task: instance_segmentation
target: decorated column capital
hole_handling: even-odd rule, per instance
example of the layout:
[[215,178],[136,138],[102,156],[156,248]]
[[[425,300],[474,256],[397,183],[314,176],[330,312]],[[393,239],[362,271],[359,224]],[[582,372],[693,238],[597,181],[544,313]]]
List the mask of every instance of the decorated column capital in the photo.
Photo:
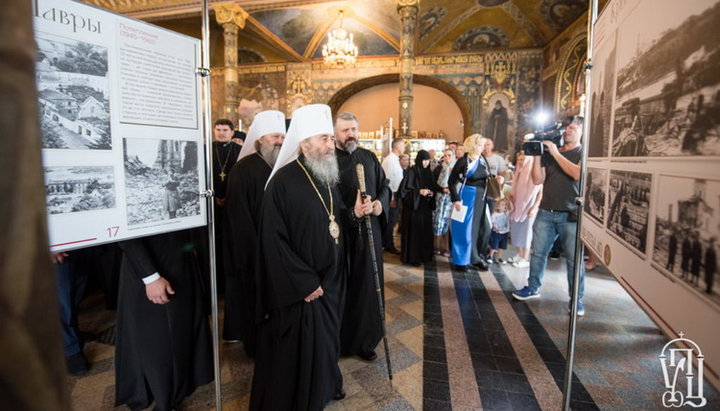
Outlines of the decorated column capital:
[[248,14],[234,2],[216,3],[212,6],[214,10],[217,23],[223,27],[224,33],[224,105],[222,117],[229,119],[235,124],[238,119],[238,107],[239,103],[238,88],[238,31],[244,28]]
[[235,26],[239,29],[243,29],[248,15],[249,14],[245,11],[234,2],[227,2],[223,3],[217,3],[212,5],[213,11],[214,9],[217,23],[227,30],[225,26],[229,23]]
[[399,12],[401,8],[406,7],[412,7],[416,9],[414,10],[417,10],[419,6],[419,0],[397,0],[397,7]]

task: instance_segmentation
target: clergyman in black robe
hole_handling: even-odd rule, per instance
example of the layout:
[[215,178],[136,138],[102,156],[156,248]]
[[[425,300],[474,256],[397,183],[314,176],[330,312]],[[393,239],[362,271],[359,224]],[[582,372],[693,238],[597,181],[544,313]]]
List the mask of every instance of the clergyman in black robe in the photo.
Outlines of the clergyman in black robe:
[[177,409],[183,400],[199,386],[207,384],[213,380],[212,344],[207,316],[203,306],[203,285],[196,257],[194,245],[189,241],[189,231],[180,231],[120,242],[119,246],[123,251],[121,268],[117,318],[117,334],[115,354],[116,406],[124,404],[134,410],[147,408],[155,401],[155,409],[159,411]]
[[[229,172],[236,162],[242,147],[231,140],[234,135],[233,123],[226,119],[218,119],[214,125],[214,139],[212,146],[213,175],[215,226],[215,254],[218,283],[219,290],[223,290],[225,285],[225,252],[224,239],[227,209],[225,205],[226,192]],[[208,261],[201,261],[203,268],[208,266]],[[208,258],[203,252],[202,257]]]
[[242,339],[246,354],[253,358],[255,354],[255,291],[255,268],[257,236],[261,205],[266,184],[276,160],[285,135],[284,113],[272,110],[256,114],[244,147],[240,155],[240,159],[231,170],[229,175],[226,196],[227,220],[225,238],[226,253],[229,257],[226,266],[226,280],[223,334],[225,340]]
[[[383,336],[382,322],[374,276],[375,276],[369,243],[367,225],[364,221],[358,229],[344,229],[348,262],[348,279],[346,301],[341,330],[341,356],[357,355],[366,360],[375,360],[377,356],[374,350]],[[382,251],[382,234],[387,222],[387,216],[383,210],[388,210],[391,193],[384,171],[375,154],[370,151],[357,146],[358,121],[353,114],[341,112],[335,119],[336,154],[340,172],[340,188],[344,203],[353,205],[359,186],[356,164],[363,164],[366,192],[375,209],[370,217],[376,260],[376,267],[381,290],[384,290],[383,256]],[[380,292],[384,302],[384,292]]]
[[[259,227],[258,264],[256,271],[258,335],[254,377],[250,405],[250,410],[320,410],[331,400],[344,397],[341,372],[338,366],[340,342],[339,330],[345,291],[345,275],[342,225],[336,224],[343,219],[369,213],[370,203],[361,204],[358,194],[354,208],[346,210],[336,183],[339,179],[335,156],[330,107],[316,104],[301,107],[294,112],[290,128],[264,194]],[[299,146],[303,153],[295,160]]]
[[400,185],[399,193],[403,203],[401,239],[402,243],[401,252],[401,260],[404,264],[417,265],[433,261],[433,234],[432,211],[435,207],[434,194],[440,190],[435,181],[429,167],[430,155],[426,150],[420,150],[417,154],[414,166],[410,168],[408,174]]

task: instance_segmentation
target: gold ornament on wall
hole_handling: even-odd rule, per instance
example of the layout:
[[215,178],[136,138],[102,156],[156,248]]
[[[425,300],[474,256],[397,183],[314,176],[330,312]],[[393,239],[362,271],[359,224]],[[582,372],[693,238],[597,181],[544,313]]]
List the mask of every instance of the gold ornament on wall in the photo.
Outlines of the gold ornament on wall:
[[487,70],[486,75],[487,76],[495,81],[495,87],[499,89],[504,87],[507,79],[511,76],[517,74],[517,52],[502,52],[500,53],[488,53],[485,57],[485,65]]

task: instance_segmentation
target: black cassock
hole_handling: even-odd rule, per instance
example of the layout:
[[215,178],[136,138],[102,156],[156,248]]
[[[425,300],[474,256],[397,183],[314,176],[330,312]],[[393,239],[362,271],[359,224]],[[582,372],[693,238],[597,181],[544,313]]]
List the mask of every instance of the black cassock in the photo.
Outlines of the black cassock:
[[[212,142],[213,176],[214,197],[218,199],[224,199],[226,196],[228,177],[231,169],[236,162],[242,147],[231,141],[229,142]],[[223,228],[226,222],[227,207],[218,205],[214,200],[213,205],[215,212],[215,240],[216,262],[218,277],[218,288],[221,293],[224,290],[226,277],[222,274],[227,272],[225,252],[227,248],[224,244],[225,240],[225,231]],[[208,259],[209,257],[207,250],[202,250],[201,255],[201,259]],[[200,261],[203,267],[209,266],[208,260]],[[207,272],[207,278],[209,278],[209,272]],[[237,338],[225,338],[228,339],[239,339]]]
[[[344,231],[348,258],[348,277],[346,301],[341,330],[341,355],[346,356],[374,350],[382,337],[382,327],[375,284],[366,223],[362,221],[359,229],[347,227]],[[351,154],[341,149],[335,149],[341,176],[340,188],[345,204],[355,204],[359,184],[355,168],[358,163],[363,164],[366,184],[366,191],[372,200],[378,200],[382,203],[383,213],[379,216],[370,215],[372,227],[379,279],[382,291],[384,282],[382,244],[382,233],[387,220],[385,210],[389,210],[390,191],[383,169],[375,154],[363,148],[358,148]]]
[[423,196],[418,192],[422,189],[430,189],[434,194],[440,190],[432,176],[429,166],[424,168],[416,160],[416,165],[410,168],[399,188],[399,195],[402,199],[401,232],[401,261],[406,264],[417,265],[433,260],[433,244],[432,211],[435,207],[435,196]]
[[[225,198],[228,178],[231,169],[236,162],[242,148],[243,147],[233,142],[213,142],[212,146],[213,172],[213,180],[215,192],[215,196],[221,198]],[[224,173],[224,178],[220,175]]]
[[228,177],[226,197],[227,222],[224,226],[225,232],[225,253],[227,257],[223,336],[225,340],[243,340],[246,353],[250,356],[255,356],[255,268],[257,236],[260,210],[265,186],[271,172],[272,168],[257,152],[244,158],[233,166]]
[[[345,287],[342,232],[337,242],[330,235],[328,214],[306,175],[297,162],[293,161],[279,170],[269,183],[264,195],[259,228],[258,265],[256,272],[258,333],[255,369],[250,405],[250,410],[319,410],[342,389],[342,376],[338,365],[339,355],[339,327]],[[344,208],[338,187],[332,187],[333,215],[338,223],[342,216],[349,218],[348,210]],[[329,210],[331,205],[328,187],[315,180],[315,184]],[[320,286],[325,295],[309,303],[303,300]]]
[[[189,241],[189,231],[181,231],[120,242],[119,246],[123,251],[120,279],[117,320],[117,334],[115,354],[116,392],[115,405],[125,404],[132,409],[142,409],[148,407],[154,399],[157,410],[172,410],[199,386],[213,381],[212,344],[207,316],[203,306],[202,294],[204,289],[195,253],[195,245]],[[169,295],[170,303],[159,305],[148,300],[142,279],[156,272],[168,280],[176,294]]]

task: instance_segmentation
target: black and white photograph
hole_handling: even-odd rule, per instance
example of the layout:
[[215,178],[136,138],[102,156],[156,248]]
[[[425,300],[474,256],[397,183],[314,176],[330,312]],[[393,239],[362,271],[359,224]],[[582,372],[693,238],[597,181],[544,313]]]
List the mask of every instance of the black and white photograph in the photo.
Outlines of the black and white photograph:
[[597,49],[594,59],[596,63],[592,72],[591,118],[590,127],[590,133],[588,137],[588,157],[608,157],[610,140],[611,124],[611,113],[613,85],[615,75],[616,31],[612,30],[604,39]]
[[705,156],[720,156],[720,72],[716,69],[720,63],[720,42],[716,34],[720,25],[720,2],[660,0],[640,2],[637,10],[620,25],[618,37],[633,40],[620,43],[617,50],[618,71],[613,130],[612,155],[618,157]]
[[198,142],[173,140],[129,138],[123,139],[127,212],[128,226],[192,216],[200,214],[198,168]]
[[608,169],[587,167],[585,195],[585,200],[584,212],[602,225],[603,225],[605,220],[605,203],[608,180]]
[[611,170],[609,178],[609,205],[607,225],[611,233],[617,237],[634,252],[644,257],[646,253],[648,230],[652,174],[628,171]]
[[720,181],[694,178],[660,175],[659,184],[664,189],[658,192],[655,235],[652,258],[653,266],[664,274],[668,275],[708,298],[716,304],[720,304],[720,279],[717,272],[720,218]]
[[45,176],[46,197],[48,214],[62,214],[93,210],[110,209],[116,206],[115,192],[115,181],[113,167],[109,166],[75,166],[71,167],[45,167]]
[[77,149],[112,150],[110,119],[108,69],[108,53],[106,48],[84,42],[57,37],[39,32],[37,39],[38,52],[35,66],[43,144],[44,149]]

